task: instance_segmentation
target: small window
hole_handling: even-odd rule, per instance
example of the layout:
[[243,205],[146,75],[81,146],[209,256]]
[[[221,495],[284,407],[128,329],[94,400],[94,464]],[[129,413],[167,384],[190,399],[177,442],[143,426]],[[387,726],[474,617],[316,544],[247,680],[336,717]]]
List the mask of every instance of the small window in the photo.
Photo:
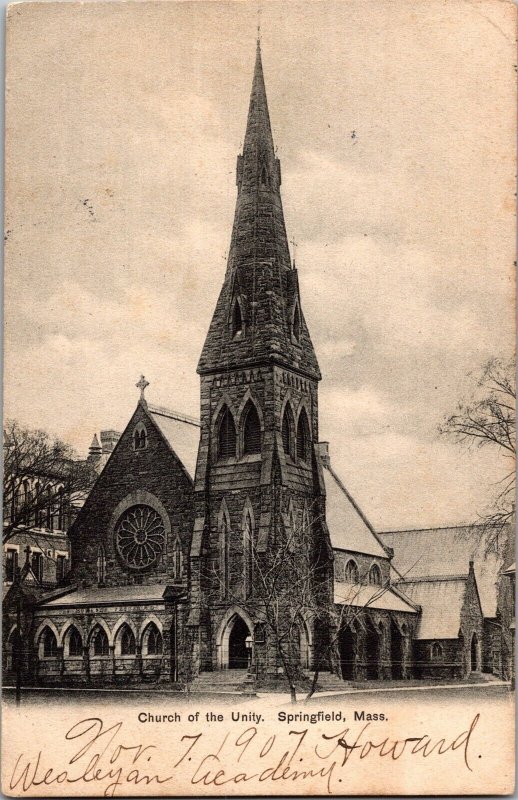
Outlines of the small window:
[[173,578],[176,580],[182,580],[183,563],[183,559],[182,548],[181,543],[179,537],[175,541],[172,554],[173,568]]
[[369,570],[368,579],[369,584],[376,585],[381,585],[382,580],[381,571],[377,564],[373,564]]
[[65,505],[64,488],[60,487],[58,494],[58,529],[62,531],[65,530]]
[[267,164],[263,164],[261,170],[261,184],[264,186],[269,186],[269,178],[268,171],[266,165]]
[[241,306],[239,300],[236,298],[234,302],[232,314],[232,334],[233,338],[242,338],[244,332],[243,319],[242,315]]
[[160,632],[154,623],[151,623],[147,630],[147,647],[146,649],[147,655],[161,655],[163,651],[163,640]]
[[41,583],[43,579],[43,554],[40,552],[33,552],[31,562],[31,568],[37,580]]
[[289,455],[293,455],[293,443],[294,419],[291,407],[288,403],[285,409],[282,422],[282,429],[281,429],[284,452]]
[[432,645],[431,649],[432,653],[432,658],[437,659],[442,659],[443,657],[443,649],[442,645],[438,642],[434,642]]
[[147,432],[145,426],[140,422],[135,429],[134,434],[134,450],[141,450],[147,448]]
[[256,454],[261,452],[261,428],[258,414],[255,406],[250,400],[245,408],[244,417],[243,446],[243,454]]
[[351,559],[347,563],[345,567],[344,577],[346,582],[353,583],[358,583],[359,579],[359,574],[357,565],[355,561]]
[[18,565],[18,551],[14,549],[8,549],[6,553],[5,570],[5,580],[10,583],[14,582]]
[[46,493],[47,494],[46,515],[46,527],[49,531],[54,529],[54,500],[51,487],[49,486]]
[[65,577],[66,571],[66,557],[63,555],[58,555],[56,559],[56,579],[58,584],[63,582]]
[[95,630],[93,637],[93,652],[95,656],[107,656],[109,653],[109,649],[108,638],[106,633],[103,628],[99,627]]
[[292,328],[292,332],[294,339],[298,342],[300,338],[300,330],[301,326],[300,319],[300,312],[298,304],[296,304],[293,315]]
[[46,628],[43,634],[43,653],[44,657],[57,657],[57,643],[55,635],[50,628]]
[[121,655],[134,655],[136,650],[136,644],[135,637],[132,630],[125,624],[120,635],[121,649]]
[[236,430],[234,420],[229,408],[225,406],[221,414],[218,432],[218,458],[222,459],[236,456]]
[[82,637],[76,627],[72,627],[69,632],[69,640],[68,638],[69,647],[68,648],[69,656],[74,657],[81,656],[83,650]]
[[305,409],[302,409],[299,417],[297,429],[297,457],[305,462],[309,462],[310,458],[310,434],[309,425]]

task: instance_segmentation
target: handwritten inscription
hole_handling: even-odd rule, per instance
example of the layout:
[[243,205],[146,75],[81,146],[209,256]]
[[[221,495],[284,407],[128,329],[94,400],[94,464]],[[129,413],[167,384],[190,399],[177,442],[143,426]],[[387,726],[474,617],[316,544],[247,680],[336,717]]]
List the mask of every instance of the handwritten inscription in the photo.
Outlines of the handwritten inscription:
[[16,760],[8,787],[19,794],[33,793],[36,787],[78,784],[111,798],[131,786],[140,788],[169,785],[172,791],[179,783],[178,776],[182,775],[182,787],[188,781],[192,786],[215,787],[247,786],[248,791],[258,790],[269,783],[285,782],[300,784],[310,779],[312,788],[320,784],[320,789],[330,794],[341,793],[340,785],[343,775],[354,761],[374,758],[394,761],[405,758],[429,759],[451,754],[459,758],[459,767],[471,771],[471,741],[479,719],[478,713],[466,728],[453,737],[433,738],[426,734],[395,739],[377,733],[372,723],[368,722],[356,728],[344,727],[324,732],[309,728],[287,730],[282,734],[270,734],[254,725],[217,737],[203,730],[192,734],[169,736],[162,752],[156,746],[127,738],[122,721],[108,725],[99,717],[85,718],[73,725],[64,736],[62,752],[69,748],[62,765],[55,764],[41,749],[33,754],[21,753]]

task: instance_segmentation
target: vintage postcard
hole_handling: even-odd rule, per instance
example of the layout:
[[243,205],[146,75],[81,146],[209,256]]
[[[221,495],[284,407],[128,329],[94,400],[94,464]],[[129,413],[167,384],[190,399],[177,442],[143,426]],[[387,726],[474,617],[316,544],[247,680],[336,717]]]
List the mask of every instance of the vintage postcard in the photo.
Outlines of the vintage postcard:
[[323,0],[319,2],[19,2],[7,9],[6,94],[2,789],[5,795],[55,797],[506,794],[514,792],[514,472],[515,438],[514,325],[516,79],[515,5],[501,0]]

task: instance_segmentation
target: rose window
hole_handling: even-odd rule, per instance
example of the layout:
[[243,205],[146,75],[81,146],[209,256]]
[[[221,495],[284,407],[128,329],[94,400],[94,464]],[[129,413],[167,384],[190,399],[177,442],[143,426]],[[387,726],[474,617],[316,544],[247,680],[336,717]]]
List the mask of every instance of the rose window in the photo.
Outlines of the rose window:
[[165,540],[165,528],[161,516],[151,507],[144,505],[137,505],[128,509],[121,517],[115,529],[115,543],[120,556],[129,567],[138,569],[150,566],[157,561],[163,551]]

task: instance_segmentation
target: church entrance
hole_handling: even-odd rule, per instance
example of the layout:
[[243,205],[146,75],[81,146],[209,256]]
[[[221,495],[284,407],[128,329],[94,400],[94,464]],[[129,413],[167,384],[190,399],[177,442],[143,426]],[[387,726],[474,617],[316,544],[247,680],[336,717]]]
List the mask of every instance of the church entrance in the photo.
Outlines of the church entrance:
[[367,624],[367,631],[365,639],[365,650],[366,676],[367,680],[374,680],[379,678],[380,646],[380,637],[372,622],[368,619]]
[[246,640],[251,634],[248,627],[241,617],[237,616],[229,636],[228,655],[228,665],[229,669],[246,669],[248,666],[248,653],[246,645]]
[[354,680],[354,674],[355,657],[354,648],[354,635],[350,628],[341,629],[339,637],[339,647],[341,674],[343,680]]
[[403,638],[398,627],[394,621],[391,621],[391,678],[397,680],[403,678]]

